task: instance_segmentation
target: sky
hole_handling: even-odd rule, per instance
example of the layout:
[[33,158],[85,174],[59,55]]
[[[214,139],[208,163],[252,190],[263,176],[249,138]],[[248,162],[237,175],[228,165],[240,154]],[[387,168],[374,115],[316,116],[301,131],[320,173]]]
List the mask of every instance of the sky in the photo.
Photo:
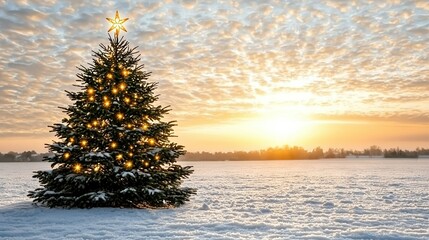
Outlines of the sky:
[[380,1],[250,1],[114,1],[0,0],[0,152],[32,150],[47,152],[44,145],[56,139],[48,126],[59,122],[66,116],[58,107],[64,107],[71,103],[63,90],[75,91],[77,66],[86,64],[92,60],[91,50],[97,50],[100,43],[108,44],[108,29],[111,25],[105,18],[113,18],[116,10],[129,19],[124,25],[129,32],[121,33],[133,46],[137,46],[146,70],[153,73],[149,80],[160,83],[155,93],[160,94],[159,105],[170,105],[172,110],[166,119],[179,121],[174,133],[179,136],[170,140],[184,145],[188,151],[214,151],[257,150],[272,146],[296,145],[311,149],[317,146],[352,149],[362,149],[375,144],[383,148],[399,147],[410,149],[429,146],[429,2],[392,0]]

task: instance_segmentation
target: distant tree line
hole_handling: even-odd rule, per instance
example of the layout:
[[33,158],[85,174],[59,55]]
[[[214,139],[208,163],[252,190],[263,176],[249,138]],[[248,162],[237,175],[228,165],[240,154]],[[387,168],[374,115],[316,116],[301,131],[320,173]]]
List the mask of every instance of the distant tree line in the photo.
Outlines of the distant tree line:
[[10,151],[10,152],[3,154],[4,153],[0,153],[0,162],[37,162],[42,161],[43,157],[48,155],[50,154],[46,153],[38,154],[37,152],[33,151],[25,151],[21,153],[15,152]]
[[[223,152],[189,152],[179,158],[179,160],[186,160],[190,161],[195,160],[205,160],[209,161],[230,160],[232,161],[237,160],[288,160],[311,159],[335,158],[356,157],[374,157],[397,158],[416,158],[420,156],[425,156],[429,157],[429,149],[419,148],[413,151],[396,148],[386,149],[383,150],[379,147],[374,145],[362,150],[349,150],[334,148],[330,148],[325,151],[323,148],[318,147],[310,151],[298,146],[290,146],[286,145],[281,147],[273,147],[257,151],[245,151]],[[25,151],[21,153],[9,152],[4,154],[0,153],[0,162],[35,162],[42,161],[43,157],[52,154],[50,153],[37,153],[34,151]]]
[[330,148],[326,151],[319,147],[309,151],[301,147],[295,146],[291,147],[286,145],[282,147],[274,147],[257,151],[245,151],[223,152],[216,152],[212,153],[208,152],[189,152],[180,158],[180,160],[186,160],[190,161],[195,160],[205,160],[209,161],[226,160],[288,160],[311,159],[336,158],[355,157],[374,157],[397,158],[416,158],[423,155],[429,156],[429,149],[418,148],[414,151],[402,150],[398,148],[386,149],[383,150],[379,147],[375,145],[363,150],[349,150],[333,148]]

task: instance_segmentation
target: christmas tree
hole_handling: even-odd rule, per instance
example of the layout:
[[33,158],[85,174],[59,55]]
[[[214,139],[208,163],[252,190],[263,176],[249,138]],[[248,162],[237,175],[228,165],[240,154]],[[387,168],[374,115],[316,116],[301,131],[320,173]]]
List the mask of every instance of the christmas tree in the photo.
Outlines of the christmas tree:
[[147,82],[150,72],[143,71],[143,65],[139,65],[139,56],[135,48],[130,48],[129,42],[119,37],[119,30],[127,31],[122,25],[127,19],[120,19],[117,11],[114,19],[107,18],[113,24],[109,31],[116,29],[114,37],[109,36],[109,46],[100,44],[101,49],[93,52],[94,59],[88,68],[81,66],[77,75],[81,91],[73,92],[66,91],[73,104],[61,109],[69,116],[51,127],[59,140],[47,146],[53,154],[43,160],[52,162],[50,171],[37,171],[35,176],[43,187],[30,191],[28,196],[41,203],[51,207],[85,208],[96,207],[129,207],[134,208],[179,206],[189,199],[197,190],[179,186],[194,171],[189,167],[183,167],[177,164],[176,159],[185,153],[183,146],[170,142],[168,137],[172,137],[175,121],[163,122],[163,116],[169,112],[170,108],[154,105],[158,98],[154,93],[157,83]]

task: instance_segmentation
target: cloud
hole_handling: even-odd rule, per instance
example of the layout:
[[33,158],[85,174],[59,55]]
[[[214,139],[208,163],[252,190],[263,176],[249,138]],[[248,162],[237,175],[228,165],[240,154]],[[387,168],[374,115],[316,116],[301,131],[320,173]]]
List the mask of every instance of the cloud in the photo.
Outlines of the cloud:
[[[169,1],[122,2],[106,1],[28,1],[0,2],[0,39],[1,43],[0,64],[4,69],[0,74],[0,132],[24,132],[45,131],[45,126],[61,119],[64,115],[55,107],[70,104],[63,90],[72,90],[77,66],[91,61],[91,50],[96,50],[100,42],[107,43],[106,34],[109,24],[104,17],[112,17],[117,8],[122,16],[131,18],[125,25],[128,31],[125,35],[133,47],[137,45],[146,70],[153,72],[150,80],[160,82],[157,92],[161,94],[160,103],[173,106],[172,115],[187,126],[200,121],[217,122],[252,116],[248,112],[256,112],[261,108],[279,111],[298,107],[308,114],[334,116],[340,112],[350,116],[411,116],[396,119],[421,123],[422,113],[428,112],[429,68],[428,64],[429,38],[427,17],[429,9],[426,1],[348,2],[330,1],[296,2],[269,1],[262,3],[251,1],[211,2],[186,0],[181,2]],[[191,116],[196,117],[199,121],[189,120]]]

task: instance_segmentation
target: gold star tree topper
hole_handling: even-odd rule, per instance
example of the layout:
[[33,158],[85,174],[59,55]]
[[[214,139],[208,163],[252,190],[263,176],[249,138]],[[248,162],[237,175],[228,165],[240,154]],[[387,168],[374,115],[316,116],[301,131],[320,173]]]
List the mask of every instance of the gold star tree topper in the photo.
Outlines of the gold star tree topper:
[[112,25],[108,31],[109,32],[114,29],[115,29],[115,36],[117,37],[119,34],[120,30],[127,32],[127,31],[123,25],[121,25],[129,19],[129,18],[120,19],[118,11],[116,11],[115,17],[114,19],[110,18],[106,18]]

